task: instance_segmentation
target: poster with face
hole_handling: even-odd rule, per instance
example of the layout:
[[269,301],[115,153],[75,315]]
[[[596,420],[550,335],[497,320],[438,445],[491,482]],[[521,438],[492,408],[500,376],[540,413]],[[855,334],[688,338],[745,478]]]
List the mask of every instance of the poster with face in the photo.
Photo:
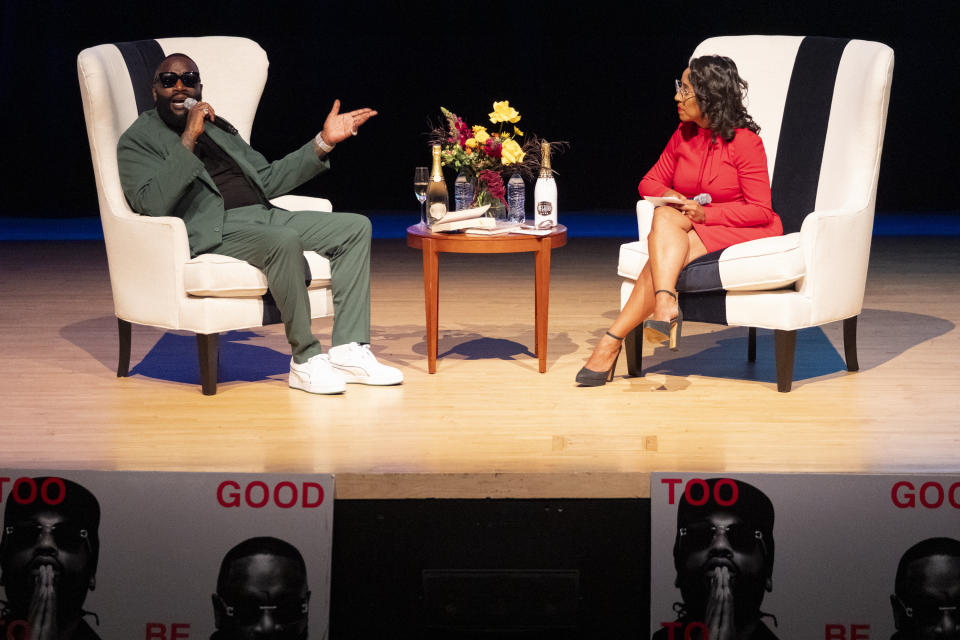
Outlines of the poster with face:
[[0,508],[3,518],[0,541],[0,638],[76,640],[130,638],[151,640],[276,638],[296,640],[326,638],[328,628],[334,483],[332,475],[209,473],[98,472],[37,470],[0,470]]
[[709,474],[656,474],[651,477],[651,637],[657,640],[703,640],[823,638],[827,640],[960,640],[960,476]]

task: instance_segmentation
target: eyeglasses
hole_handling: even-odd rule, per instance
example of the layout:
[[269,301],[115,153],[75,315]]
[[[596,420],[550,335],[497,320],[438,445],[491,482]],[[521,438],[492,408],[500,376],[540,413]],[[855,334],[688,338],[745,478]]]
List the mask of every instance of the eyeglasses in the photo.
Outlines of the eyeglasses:
[[163,88],[171,88],[175,86],[178,80],[182,82],[185,87],[192,88],[196,87],[200,81],[200,77],[199,72],[193,71],[188,71],[181,74],[177,74],[172,72],[163,72],[158,74],[156,80]]
[[742,523],[735,523],[727,526],[717,525],[712,525],[708,523],[696,523],[679,529],[681,543],[695,549],[701,550],[709,547],[717,535],[722,533],[731,547],[736,551],[744,553],[749,553],[755,550],[758,545],[763,545],[763,536],[761,531]]
[[679,93],[681,97],[681,101],[684,101],[692,97],[695,97],[695,94],[685,86],[681,84],[680,80],[674,79],[676,93]]
[[34,545],[44,532],[48,532],[59,549],[70,552],[77,552],[86,544],[90,548],[89,534],[88,530],[76,524],[70,523],[59,523],[50,526],[30,523],[32,524],[6,526],[4,530],[4,541],[16,547],[28,547]]
[[283,625],[297,622],[305,617],[308,612],[308,601],[304,599],[294,600],[266,605],[249,602],[236,605],[229,605],[218,593],[217,597],[224,609],[225,614],[239,624],[246,625],[254,625],[260,620],[265,612],[269,612],[275,623]]
[[960,620],[960,604],[955,604],[951,606],[944,606],[934,601],[916,603],[912,605],[908,605],[898,596],[894,595],[895,599],[903,609],[906,616],[917,623],[924,626],[932,626],[937,624],[942,618],[944,614],[949,614],[955,621]]

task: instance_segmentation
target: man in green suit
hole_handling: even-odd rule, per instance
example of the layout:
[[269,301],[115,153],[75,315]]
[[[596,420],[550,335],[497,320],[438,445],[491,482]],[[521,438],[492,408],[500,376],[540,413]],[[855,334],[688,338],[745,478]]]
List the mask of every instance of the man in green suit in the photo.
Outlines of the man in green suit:
[[[347,213],[291,212],[273,207],[268,199],[282,195],[330,167],[326,157],[335,145],[351,137],[376,111],[367,108],[341,113],[339,100],[335,101],[320,133],[303,147],[272,163],[235,134],[218,126],[213,106],[203,101],[199,70],[193,60],[182,54],[171,54],[160,63],[154,77],[153,94],[157,108],[144,112],[122,135],[118,144],[118,165],[123,190],[132,208],[144,215],[181,217],[186,224],[192,256],[210,252],[242,259],[265,272],[270,292],[279,308],[292,353],[289,386],[315,393],[342,393],[348,381],[382,386],[402,383],[402,371],[379,363],[370,351],[369,270],[370,222],[365,216]],[[325,355],[310,328],[309,299],[304,281],[303,254],[308,249],[329,258],[335,311],[331,350]]]

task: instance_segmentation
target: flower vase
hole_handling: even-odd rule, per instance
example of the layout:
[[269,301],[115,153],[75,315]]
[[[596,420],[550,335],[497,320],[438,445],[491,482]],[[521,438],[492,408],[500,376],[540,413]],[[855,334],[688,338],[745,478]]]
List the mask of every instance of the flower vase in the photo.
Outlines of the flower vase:
[[473,203],[472,207],[478,207],[490,204],[490,207],[484,215],[493,218],[499,222],[506,221],[508,217],[508,212],[506,204],[501,200],[492,195],[489,190],[483,188],[479,188]]

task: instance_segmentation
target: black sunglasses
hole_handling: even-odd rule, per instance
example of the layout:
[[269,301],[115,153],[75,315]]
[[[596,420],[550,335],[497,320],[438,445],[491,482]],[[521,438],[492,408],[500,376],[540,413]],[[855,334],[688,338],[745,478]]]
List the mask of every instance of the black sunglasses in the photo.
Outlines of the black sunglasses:
[[736,551],[744,553],[749,553],[754,551],[758,545],[762,544],[762,533],[755,528],[742,523],[738,523],[727,526],[717,526],[706,523],[696,523],[680,528],[679,534],[682,545],[689,549],[702,550],[710,547],[718,533],[722,533],[726,538],[730,546]]
[[306,599],[286,599],[280,602],[267,605],[261,604],[257,601],[245,602],[233,605],[229,604],[218,594],[216,595],[224,609],[225,614],[239,624],[244,625],[253,625],[258,623],[265,612],[269,612],[275,623],[283,625],[288,625],[298,622],[307,616],[308,608],[308,603]]
[[179,79],[185,87],[192,88],[196,87],[200,81],[200,77],[199,72],[193,71],[189,71],[181,74],[177,74],[172,72],[162,72],[157,75],[156,81],[164,88],[173,88]]
[[948,614],[956,621],[960,620],[960,602],[956,602],[951,605],[947,606],[938,601],[926,599],[920,599],[918,602],[910,604],[905,603],[900,597],[894,595],[894,597],[903,610],[907,617],[922,626],[934,626],[940,621],[945,613]]
[[89,545],[89,534],[86,528],[76,524],[67,522],[48,526],[36,524],[7,525],[4,530],[4,542],[9,544],[14,548],[27,548],[33,546],[44,532],[48,531],[52,537],[55,545],[60,549],[69,552],[77,552],[85,545]]

